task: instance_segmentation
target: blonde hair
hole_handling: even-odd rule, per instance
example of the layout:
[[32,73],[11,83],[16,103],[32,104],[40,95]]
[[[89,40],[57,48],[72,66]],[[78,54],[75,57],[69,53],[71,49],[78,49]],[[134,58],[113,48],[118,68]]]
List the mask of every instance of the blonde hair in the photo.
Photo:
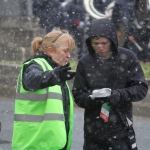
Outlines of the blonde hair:
[[73,50],[75,47],[75,42],[73,38],[68,32],[67,30],[54,30],[45,35],[43,39],[40,37],[38,37],[34,38],[34,39],[31,43],[31,50],[32,54],[34,54],[41,49],[41,51],[45,52],[48,47],[51,47],[56,48],[61,45],[61,43],[62,41],[67,42],[68,42],[69,46],[69,51]]

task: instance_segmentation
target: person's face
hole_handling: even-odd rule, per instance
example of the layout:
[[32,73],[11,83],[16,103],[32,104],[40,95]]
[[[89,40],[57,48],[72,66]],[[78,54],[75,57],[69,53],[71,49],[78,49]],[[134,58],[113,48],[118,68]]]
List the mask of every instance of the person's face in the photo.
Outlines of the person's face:
[[63,66],[67,63],[69,62],[70,55],[69,46],[68,42],[61,42],[61,44],[55,48],[55,51],[53,48],[49,47],[48,50],[47,55],[49,55],[52,59],[54,61],[58,64],[62,66]]
[[106,59],[110,57],[111,52],[110,48],[111,46],[111,42],[108,38],[104,37],[95,38],[97,37],[93,38],[91,42],[92,46],[96,53],[102,57],[102,58]]

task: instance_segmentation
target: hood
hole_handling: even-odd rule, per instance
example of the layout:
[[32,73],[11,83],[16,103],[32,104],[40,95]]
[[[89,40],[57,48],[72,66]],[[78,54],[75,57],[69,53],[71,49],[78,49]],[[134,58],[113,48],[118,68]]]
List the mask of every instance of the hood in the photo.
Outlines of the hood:
[[91,27],[89,32],[88,37],[86,40],[86,44],[90,55],[91,53],[91,56],[94,52],[95,54],[95,52],[91,45],[91,40],[90,38],[94,36],[99,37],[105,37],[109,38],[112,42],[112,44],[111,48],[112,52],[116,53],[118,52],[117,47],[118,49],[118,40],[115,28],[114,27],[110,20],[106,19],[97,19],[99,20],[95,20],[91,23]]

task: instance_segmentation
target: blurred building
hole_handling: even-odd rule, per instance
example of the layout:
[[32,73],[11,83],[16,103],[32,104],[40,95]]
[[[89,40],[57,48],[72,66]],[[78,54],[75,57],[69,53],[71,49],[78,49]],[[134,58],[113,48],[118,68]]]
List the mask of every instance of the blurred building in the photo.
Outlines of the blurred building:
[[29,58],[31,54],[30,53],[30,45],[32,40],[36,35],[41,36],[45,31],[41,29],[38,28],[36,23],[34,20],[32,13],[32,1],[30,0],[19,0],[11,1],[13,0],[9,0],[5,1],[0,1],[0,53],[1,51],[0,59],[6,61],[23,61],[23,59]]
[[31,55],[30,50],[31,52],[31,42],[35,36],[41,36],[45,35],[45,30],[43,29],[39,29],[37,24],[36,23],[32,14],[32,1],[30,0],[14,0],[16,1],[8,0],[2,0],[4,1],[0,1],[0,95],[6,97],[10,97],[14,98],[15,96],[15,89],[16,81],[18,77],[18,72],[20,71],[19,64],[22,64],[24,60],[29,58]]

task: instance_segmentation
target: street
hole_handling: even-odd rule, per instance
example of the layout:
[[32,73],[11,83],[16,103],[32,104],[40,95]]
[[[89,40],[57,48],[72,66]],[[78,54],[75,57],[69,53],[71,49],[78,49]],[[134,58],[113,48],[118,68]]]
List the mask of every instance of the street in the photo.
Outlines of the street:
[[[13,127],[13,113],[14,105],[13,101],[4,100],[0,100],[0,119],[2,126],[2,130],[0,133],[0,150],[11,150],[12,129]],[[141,116],[134,116],[134,125],[136,136],[138,148],[140,150],[150,150],[150,118]],[[76,107],[75,106],[74,122],[73,141],[71,150],[82,150],[83,140],[83,116],[84,110],[80,108]]]

